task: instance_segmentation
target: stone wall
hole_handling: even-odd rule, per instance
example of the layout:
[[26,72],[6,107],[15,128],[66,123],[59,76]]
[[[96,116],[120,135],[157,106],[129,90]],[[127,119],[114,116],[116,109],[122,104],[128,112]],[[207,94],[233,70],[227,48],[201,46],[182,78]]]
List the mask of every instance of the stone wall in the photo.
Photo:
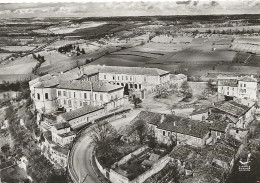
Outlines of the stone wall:
[[150,177],[155,174],[162,170],[169,162],[171,158],[167,155],[165,156],[157,161],[158,162],[155,162],[151,168],[147,171],[142,174],[135,179],[130,182],[131,183],[141,183],[143,182]]
[[146,146],[141,147],[133,152],[127,155],[117,162],[118,166],[124,164],[131,159],[133,155],[137,155],[141,153],[147,149],[148,149],[148,148],[147,144]]

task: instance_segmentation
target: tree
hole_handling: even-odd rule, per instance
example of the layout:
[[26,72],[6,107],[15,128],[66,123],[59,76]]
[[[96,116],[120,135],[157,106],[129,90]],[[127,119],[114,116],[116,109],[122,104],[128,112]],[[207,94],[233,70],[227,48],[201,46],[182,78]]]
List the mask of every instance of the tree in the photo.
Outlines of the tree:
[[10,145],[8,144],[6,144],[2,146],[1,149],[2,152],[7,155],[7,154],[10,150]]
[[91,130],[91,137],[95,144],[105,144],[109,138],[113,137],[115,134],[116,133],[114,128],[113,128],[111,124],[106,121],[100,121],[93,126]]
[[141,143],[142,145],[146,136],[147,138],[148,132],[148,127],[145,121],[141,120],[137,120],[133,125],[133,130],[135,130],[136,131],[139,138],[140,145]]
[[136,109],[138,107],[141,102],[142,104],[142,100],[138,97],[137,98],[134,94],[133,97],[132,102],[134,105]]
[[85,49],[84,51],[83,47],[81,53],[84,54],[85,54]]
[[181,86],[182,92],[184,95],[183,101],[187,101],[188,99],[192,98],[193,94],[192,95],[192,90],[189,85],[187,81],[186,81],[182,83]]

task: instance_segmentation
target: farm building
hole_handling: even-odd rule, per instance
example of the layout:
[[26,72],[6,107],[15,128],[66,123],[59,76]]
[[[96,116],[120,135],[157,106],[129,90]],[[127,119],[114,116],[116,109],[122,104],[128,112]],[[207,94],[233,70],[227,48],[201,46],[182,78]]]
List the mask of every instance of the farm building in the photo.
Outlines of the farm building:
[[226,97],[230,97],[230,98],[234,97],[241,98],[249,99],[255,101],[257,100],[257,79],[254,78],[249,76],[245,76],[240,78],[234,79],[235,78],[229,79],[219,79],[217,84],[218,86],[218,93],[221,94],[225,95]]

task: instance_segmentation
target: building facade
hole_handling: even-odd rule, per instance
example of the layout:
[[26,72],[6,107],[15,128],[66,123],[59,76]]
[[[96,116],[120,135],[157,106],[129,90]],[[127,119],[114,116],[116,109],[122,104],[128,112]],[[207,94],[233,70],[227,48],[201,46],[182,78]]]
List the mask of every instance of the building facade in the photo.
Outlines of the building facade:
[[254,78],[249,76],[244,76],[246,77],[243,77],[235,79],[234,78],[230,79],[219,79],[217,85],[218,83],[218,93],[221,94],[222,94],[228,97],[235,97],[243,99],[249,99],[255,101],[257,100],[257,79]]
[[100,66],[98,67],[99,73],[99,81],[108,82],[117,85],[123,86],[124,88],[124,93],[128,95],[128,90],[142,91],[145,90],[151,91],[155,89],[157,85],[162,85],[170,81],[170,73],[166,71],[160,69],[154,68],[131,67],[109,66]]
[[[63,107],[67,110],[65,111],[71,111],[81,107],[89,105],[96,106],[104,106],[106,111],[118,107],[124,104],[123,88],[122,86],[118,86],[107,83],[101,82],[78,81],[63,81],[56,87],[56,91],[57,99],[58,106]],[[112,105],[108,105],[111,104],[112,102]]]
[[103,115],[105,115],[105,112],[104,107],[100,106],[84,106],[86,107],[79,108],[75,110],[68,112],[62,114],[57,117],[57,122],[60,123],[68,122],[73,129],[76,128],[80,127],[89,123],[91,123],[95,121],[95,120]]

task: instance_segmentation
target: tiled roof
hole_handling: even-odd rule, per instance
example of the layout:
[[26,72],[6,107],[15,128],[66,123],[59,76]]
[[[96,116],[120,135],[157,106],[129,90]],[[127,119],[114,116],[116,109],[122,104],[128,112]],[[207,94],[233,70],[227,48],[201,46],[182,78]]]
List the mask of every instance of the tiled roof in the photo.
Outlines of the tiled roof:
[[76,133],[74,131],[70,131],[70,132],[62,134],[58,134],[59,136],[63,138],[75,135]]
[[175,146],[169,155],[171,157],[175,159],[183,161],[188,159],[192,157],[196,154],[193,148],[187,145],[178,145],[176,146]]
[[71,111],[61,114],[61,117],[65,119],[66,121],[70,121],[71,120],[79,117],[93,112],[104,108],[105,107],[97,106],[93,106],[87,105],[89,106],[85,106],[81,108],[76,109],[72,111]]
[[230,101],[223,102],[221,105],[221,103],[216,105],[215,108],[216,108],[227,113],[232,115],[236,117],[239,117],[245,114],[250,108],[250,107],[240,104],[234,101],[230,100]]
[[216,159],[226,162],[226,163],[230,163],[236,153],[236,150],[232,147],[226,144],[218,142],[218,143],[215,144],[213,148],[214,148],[212,152],[214,154],[212,154],[214,159]]
[[209,111],[209,108],[199,108],[195,110],[190,114],[193,115],[206,113]]
[[69,149],[70,148],[64,147],[60,147],[59,145],[55,145],[57,146],[52,147],[53,150],[58,152],[64,155],[68,155]]
[[224,86],[237,87],[238,85],[238,80],[236,79],[219,79],[218,82],[219,87],[220,86]]
[[224,133],[228,126],[228,125],[232,122],[228,119],[220,121],[215,121],[210,125],[210,129],[217,131],[223,132]]
[[70,127],[70,124],[68,122],[64,122],[62,123],[58,123],[53,126],[58,130],[68,128]]
[[100,73],[107,73],[124,74],[140,75],[144,75],[159,76],[164,75],[169,73],[170,72],[159,69],[155,68],[135,67],[130,67],[112,66],[99,66],[98,68]]
[[[73,81],[60,81],[60,84],[56,87],[62,89],[80,90],[87,91],[91,91],[91,88],[92,88],[93,92],[108,92],[116,90],[123,88],[122,86],[114,85],[108,83],[102,82],[98,81],[100,82],[94,81],[96,82],[82,81],[75,80]],[[91,83],[92,83],[92,87],[91,87]]]
[[239,81],[252,82],[257,82],[257,79],[249,76],[245,76],[240,78],[239,77]]
[[59,84],[59,78],[57,77],[53,77],[48,80],[42,81],[36,84],[35,87],[36,88],[48,88],[56,86]]
[[43,132],[43,135],[48,142],[51,142],[52,140],[52,136],[51,131],[45,131],[47,132]]
[[209,128],[210,124],[205,122],[192,120],[188,118],[184,118],[176,116],[168,115],[167,114],[163,122],[158,125],[158,128],[161,129],[169,131],[183,134],[196,137],[198,138],[202,138],[209,132]]
[[135,123],[134,122],[141,119],[142,120],[146,122],[147,123],[154,125],[158,125],[162,116],[163,115],[165,114],[151,112],[147,111],[141,111],[133,120],[131,123]]

